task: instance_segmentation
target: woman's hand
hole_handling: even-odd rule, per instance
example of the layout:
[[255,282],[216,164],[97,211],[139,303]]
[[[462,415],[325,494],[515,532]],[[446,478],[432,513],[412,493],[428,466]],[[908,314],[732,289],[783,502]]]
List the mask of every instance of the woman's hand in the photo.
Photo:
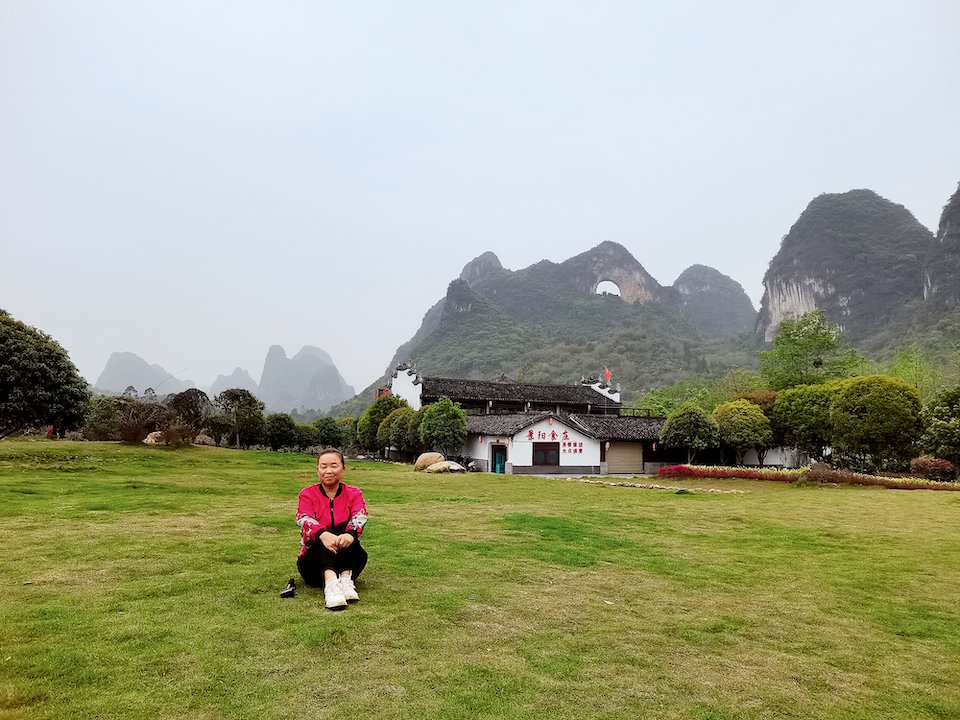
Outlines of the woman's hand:
[[344,549],[349,547],[353,543],[355,538],[351,534],[347,533],[343,533],[337,537],[337,546]]
[[327,550],[335,554],[340,546],[340,537],[328,531],[324,531],[320,536],[320,541]]

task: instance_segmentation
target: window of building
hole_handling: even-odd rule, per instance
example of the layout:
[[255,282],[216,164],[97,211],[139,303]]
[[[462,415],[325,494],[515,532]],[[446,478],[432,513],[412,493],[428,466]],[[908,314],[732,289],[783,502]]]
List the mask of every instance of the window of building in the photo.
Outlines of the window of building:
[[559,466],[559,442],[535,442],[533,445],[533,465],[538,466]]

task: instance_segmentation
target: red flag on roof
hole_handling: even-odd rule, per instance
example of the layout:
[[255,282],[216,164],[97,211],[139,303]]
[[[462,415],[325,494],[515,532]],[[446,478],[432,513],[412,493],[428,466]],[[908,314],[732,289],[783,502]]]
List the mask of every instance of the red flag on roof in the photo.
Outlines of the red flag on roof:
[[604,376],[606,381],[608,382],[611,380],[612,376],[612,372],[606,367],[604,367]]

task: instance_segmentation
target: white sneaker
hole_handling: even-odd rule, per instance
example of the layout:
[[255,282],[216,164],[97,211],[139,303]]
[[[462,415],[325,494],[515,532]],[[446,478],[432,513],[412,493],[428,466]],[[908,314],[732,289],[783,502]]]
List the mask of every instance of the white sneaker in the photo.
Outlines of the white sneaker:
[[341,576],[339,580],[340,587],[347,603],[359,601],[359,596],[352,578]]
[[325,603],[326,609],[335,610],[340,610],[346,608],[347,602],[339,580],[327,581],[324,588]]

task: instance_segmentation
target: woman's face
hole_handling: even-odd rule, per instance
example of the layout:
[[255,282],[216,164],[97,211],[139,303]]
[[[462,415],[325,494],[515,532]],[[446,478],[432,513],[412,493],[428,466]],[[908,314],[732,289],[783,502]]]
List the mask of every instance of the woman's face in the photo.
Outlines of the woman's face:
[[319,456],[317,470],[320,482],[325,489],[334,490],[339,484],[344,473],[345,469],[339,456],[331,453]]

